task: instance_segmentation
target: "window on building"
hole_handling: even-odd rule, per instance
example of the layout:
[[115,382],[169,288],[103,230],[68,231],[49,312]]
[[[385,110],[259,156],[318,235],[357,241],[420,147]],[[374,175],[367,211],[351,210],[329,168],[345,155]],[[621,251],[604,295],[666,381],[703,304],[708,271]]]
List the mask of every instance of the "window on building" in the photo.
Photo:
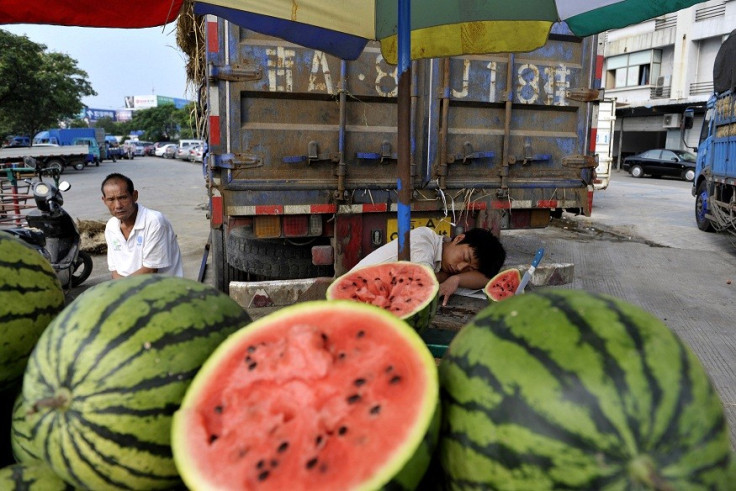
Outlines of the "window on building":
[[654,83],[659,75],[662,56],[661,50],[649,50],[610,57],[606,61],[607,78],[606,83],[606,88],[617,88],[641,86],[646,86]]

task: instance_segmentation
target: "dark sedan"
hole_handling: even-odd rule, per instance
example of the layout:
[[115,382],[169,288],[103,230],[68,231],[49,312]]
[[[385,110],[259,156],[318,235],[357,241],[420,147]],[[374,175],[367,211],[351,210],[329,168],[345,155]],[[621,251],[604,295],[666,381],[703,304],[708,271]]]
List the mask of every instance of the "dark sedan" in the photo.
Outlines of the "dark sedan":
[[623,170],[627,171],[634,177],[641,177],[645,175],[650,175],[654,177],[669,176],[678,177],[687,181],[692,181],[695,175],[696,157],[693,153],[681,150],[663,149],[653,149],[625,158],[622,166]]

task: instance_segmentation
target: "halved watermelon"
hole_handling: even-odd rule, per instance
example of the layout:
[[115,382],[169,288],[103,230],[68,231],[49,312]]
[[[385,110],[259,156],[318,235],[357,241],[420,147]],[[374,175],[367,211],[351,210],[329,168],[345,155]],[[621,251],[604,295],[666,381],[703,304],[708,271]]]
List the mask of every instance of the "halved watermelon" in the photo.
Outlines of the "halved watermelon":
[[352,300],[381,307],[407,322],[418,331],[422,331],[429,325],[437,310],[439,302],[439,282],[430,266],[406,261],[391,262],[366,266],[352,270],[333,281],[326,293],[328,300]]
[[435,360],[418,334],[404,322],[374,306],[344,301],[313,301],[281,309],[250,324],[221,344],[198,372],[173,420],[172,445],[176,466],[189,489],[365,489],[376,489],[386,485],[411,489],[419,483],[428,466],[437,438],[439,423],[439,388]]
[[519,269],[511,268],[500,272],[489,281],[484,288],[484,292],[491,301],[499,301],[514,295],[521,282],[521,275]]

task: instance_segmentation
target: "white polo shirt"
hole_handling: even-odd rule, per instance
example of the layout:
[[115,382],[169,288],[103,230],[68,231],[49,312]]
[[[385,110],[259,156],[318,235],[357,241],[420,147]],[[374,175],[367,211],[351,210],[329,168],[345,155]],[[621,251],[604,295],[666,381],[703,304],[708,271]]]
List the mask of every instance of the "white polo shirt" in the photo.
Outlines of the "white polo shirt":
[[116,217],[111,217],[106,224],[105,237],[108,246],[107,257],[109,271],[116,271],[123,276],[127,276],[144,266],[158,269],[158,273],[171,276],[183,277],[182,259],[176,236],[170,223],[161,212],[148,209],[138,203],[138,210],[134,227],[126,241],[120,229],[120,220]]
[[[411,262],[420,263],[424,264],[432,268],[435,272],[439,272],[441,268],[442,252],[442,247],[445,237],[438,234],[428,227],[419,227],[410,231],[410,258]],[[398,260],[398,238],[373,251],[360,261],[355,267],[359,267],[396,261]]]

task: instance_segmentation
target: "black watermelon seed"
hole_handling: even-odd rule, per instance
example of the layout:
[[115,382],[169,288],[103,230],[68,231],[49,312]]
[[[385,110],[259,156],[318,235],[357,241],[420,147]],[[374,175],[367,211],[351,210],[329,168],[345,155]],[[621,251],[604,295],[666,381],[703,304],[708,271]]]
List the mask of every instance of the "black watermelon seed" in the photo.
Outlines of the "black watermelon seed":
[[256,351],[256,346],[252,345],[250,346],[248,346],[247,351],[248,353],[252,353]]
[[375,405],[377,406],[373,406],[370,410],[370,414],[376,415],[380,413],[381,410],[381,406],[379,405]]
[[265,463],[266,462],[262,459],[257,462],[256,466],[258,469],[262,469],[264,467]]
[[395,384],[399,382],[400,382],[401,378],[400,376],[396,375],[395,376],[391,378],[389,383],[391,384]]
[[221,414],[223,411],[223,407],[222,405],[218,405],[214,407],[214,412],[218,414]]
[[319,458],[315,457],[306,462],[306,467],[307,469],[311,469],[318,463],[318,459]]
[[353,282],[352,281],[352,285],[356,287],[357,287],[357,283]]
[[380,277],[375,277],[374,279],[375,281],[379,281],[380,279]]
[[339,435],[343,435],[347,433],[348,429],[346,426],[341,426],[340,428],[339,426],[338,433]]
[[275,459],[272,459],[270,462],[272,468],[274,468],[278,466],[279,465],[279,461]]
[[393,366],[392,365],[388,365],[385,370],[386,373],[391,372],[393,370]]
[[409,303],[413,300],[410,298],[406,298],[405,301],[405,303]]
[[352,404],[356,403],[361,400],[361,396],[359,394],[355,394],[348,397],[347,396],[347,400],[348,404]]
[[353,382],[356,387],[359,387],[365,384],[366,382],[367,381],[363,378],[357,378],[359,379],[355,379],[354,382]]
[[322,340],[326,343],[328,341],[328,337],[325,333],[321,333]]
[[343,352],[342,352],[337,356],[341,359],[344,359],[346,356],[347,355]]
[[403,283],[404,281],[403,277],[402,279],[401,277],[399,280],[400,283]]
[[210,434],[209,443],[211,444],[215,442],[219,437],[219,435],[212,434],[211,436]]
[[278,448],[277,451],[281,453],[287,450],[289,446],[289,443],[285,441],[281,443]]
[[315,440],[315,445],[317,445],[317,446],[321,444],[323,439],[322,435],[318,435]]
[[248,370],[254,370],[257,366],[257,362],[251,362],[248,366]]
[[258,479],[259,481],[263,481],[268,478],[269,474],[269,470],[265,470],[258,475]]
[[367,279],[362,277],[359,278],[361,279],[363,283],[367,283]]
[[357,336],[358,338],[362,338],[365,334],[365,332],[363,330],[359,330],[361,331],[358,331]]
[[252,362],[252,358],[248,355],[247,355],[244,360],[246,364],[248,364]]

